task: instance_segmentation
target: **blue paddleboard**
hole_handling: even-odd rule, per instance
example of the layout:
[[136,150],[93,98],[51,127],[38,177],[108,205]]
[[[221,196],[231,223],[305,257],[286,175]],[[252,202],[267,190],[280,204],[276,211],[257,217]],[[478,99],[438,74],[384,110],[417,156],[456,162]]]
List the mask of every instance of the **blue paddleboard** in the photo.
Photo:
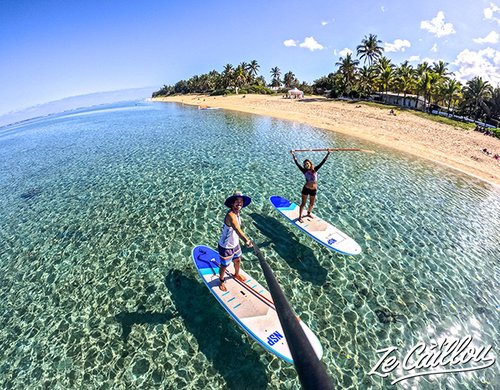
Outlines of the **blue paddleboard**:
[[350,237],[335,227],[314,214],[310,217],[302,216],[303,222],[299,222],[299,205],[279,196],[272,196],[268,199],[275,208],[279,212],[294,225],[305,232],[320,243],[333,250],[346,255],[356,255],[361,253],[361,247]]
[[[232,263],[226,270],[225,281],[227,292],[219,289],[219,256],[217,252],[208,246],[196,246],[192,252],[193,262],[202,280],[220,304],[244,331],[268,351],[288,362],[293,363],[292,357],[270,294],[264,287],[241,269],[239,273],[247,279],[244,283],[234,278],[234,267]],[[299,318],[298,320],[317,356],[320,360],[324,351],[317,337]]]

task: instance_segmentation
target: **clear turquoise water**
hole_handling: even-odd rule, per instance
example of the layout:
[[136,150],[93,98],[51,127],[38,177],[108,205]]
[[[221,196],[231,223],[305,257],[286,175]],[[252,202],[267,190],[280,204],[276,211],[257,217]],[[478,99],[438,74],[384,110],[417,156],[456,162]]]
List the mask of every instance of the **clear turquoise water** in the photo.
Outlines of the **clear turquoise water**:
[[[404,352],[421,340],[428,342],[450,335],[461,337],[473,335],[478,346],[492,345],[494,354],[499,348],[500,191],[475,179],[431,163],[319,129],[280,120],[218,110],[207,111],[171,104],[138,102],[67,113],[0,129],[0,388],[67,388],[295,389],[300,387],[294,368],[272,356],[241,332],[200,282],[190,260],[191,247],[200,244],[216,245],[224,212],[223,199],[237,189],[252,195],[253,202],[242,215],[244,229],[259,245],[296,312],[317,333],[325,350],[323,361],[339,389],[391,388],[391,377],[385,379],[367,375],[379,357],[375,350],[396,345]],[[290,148],[327,146],[372,148],[377,154],[335,153],[321,170],[316,212],[353,237],[364,249],[359,257],[346,257],[327,250],[288,224],[266,200],[274,193],[298,201],[303,178],[288,154]],[[401,382],[402,388],[437,389],[492,389],[499,386],[498,365],[470,374],[449,374]],[[243,266],[250,274],[264,281],[255,255],[246,250]],[[322,155],[308,155],[317,164]]]

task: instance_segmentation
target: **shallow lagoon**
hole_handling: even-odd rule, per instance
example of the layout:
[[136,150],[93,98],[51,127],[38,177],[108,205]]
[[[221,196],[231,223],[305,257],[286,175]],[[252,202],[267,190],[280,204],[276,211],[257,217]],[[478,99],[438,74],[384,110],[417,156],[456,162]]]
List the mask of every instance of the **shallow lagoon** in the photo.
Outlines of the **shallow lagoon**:
[[[219,110],[204,110],[172,104],[136,102],[76,111],[0,129],[0,388],[183,388],[294,389],[300,386],[293,367],[270,355],[240,331],[198,279],[190,258],[192,247],[199,244],[216,245],[224,212],[223,199],[237,188],[254,198],[242,216],[245,231],[258,243],[297,313],[317,333],[325,349],[324,363],[339,389],[393,388],[394,375],[384,379],[367,374],[381,356],[375,350],[395,346],[406,352],[418,342],[473,335],[475,346],[491,345],[494,354],[498,351],[500,227],[500,191],[451,169],[337,134],[286,121]],[[298,201],[303,179],[288,153],[291,148],[332,146],[372,148],[377,154],[335,153],[321,170],[316,212],[353,237],[364,249],[359,257],[346,257],[327,250],[288,224],[267,202],[273,193]],[[399,383],[403,388],[436,389],[459,388],[469,389],[498,387],[497,365],[477,372],[417,378]],[[250,274],[264,282],[255,256],[246,250],[243,266]],[[322,154],[308,155],[318,164]]]

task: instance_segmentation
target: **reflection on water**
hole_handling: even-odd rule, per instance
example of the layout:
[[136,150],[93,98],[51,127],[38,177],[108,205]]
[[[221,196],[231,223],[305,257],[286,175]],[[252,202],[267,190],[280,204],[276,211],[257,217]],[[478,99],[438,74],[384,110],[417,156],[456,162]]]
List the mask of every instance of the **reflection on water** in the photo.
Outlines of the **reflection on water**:
[[[476,180],[436,165],[328,132],[284,121],[217,110],[206,111],[175,104],[116,105],[100,111],[57,116],[2,129],[0,140],[0,387],[93,388],[165,387],[170,388],[296,388],[300,386],[293,367],[265,352],[235,325],[201,283],[191,263],[191,248],[199,244],[216,245],[225,211],[223,200],[236,189],[252,195],[253,203],[241,213],[244,231],[258,243],[295,310],[319,337],[325,352],[323,360],[339,388],[391,388],[390,379],[367,375],[379,357],[375,350],[395,345],[404,352],[420,341],[429,342],[451,335],[462,338],[471,335],[478,346],[491,345],[498,352],[499,303],[498,299],[500,223],[500,192]],[[332,156],[320,172],[316,213],[353,237],[364,250],[356,257],[343,256],[327,250],[288,223],[269,205],[268,197],[275,194],[299,201],[303,178],[290,159],[289,149],[326,146],[374,148],[376,154],[339,153]],[[457,388],[493,388],[499,383],[494,367],[479,372],[418,378],[399,383],[406,388],[436,389]],[[253,276],[265,282],[252,251],[244,251],[243,267]]]

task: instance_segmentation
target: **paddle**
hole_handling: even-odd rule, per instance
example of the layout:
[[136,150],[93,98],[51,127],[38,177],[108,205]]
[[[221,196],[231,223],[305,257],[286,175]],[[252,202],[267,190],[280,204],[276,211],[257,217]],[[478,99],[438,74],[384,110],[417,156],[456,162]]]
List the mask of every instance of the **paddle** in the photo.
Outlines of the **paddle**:
[[282,327],[293,359],[294,365],[303,389],[310,390],[315,390],[320,389],[324,390],[335,389],[327,374],[324,366],[318,358],[297,319],[277,281],[275,278],[271,269],[265,260],[257,245],[253,242],[254,253],[258,258],[265,277]]
[[[258,292],[250,286],[244,282],[241,281],[234,276],[230,271],[226,269],[225,272],[226,275],[233,277],[234,280],[241,285],[247,289],[250,290],[256,295],[268,303],[269,303],[274,306],[274,302]],[[215,263],[220,269],[220,264],[214,259],[211,259],[211,262]],[[218,275],[214,270],[210,263],[211,268],[214,272],[215,275]]]
[[328,151],[330,152],[351,151],[355,151],[367,153],[375,153],[374,151],[357,148],[317,148],[315,149],[302,149],[290,150],[290,152],[324,152]]

